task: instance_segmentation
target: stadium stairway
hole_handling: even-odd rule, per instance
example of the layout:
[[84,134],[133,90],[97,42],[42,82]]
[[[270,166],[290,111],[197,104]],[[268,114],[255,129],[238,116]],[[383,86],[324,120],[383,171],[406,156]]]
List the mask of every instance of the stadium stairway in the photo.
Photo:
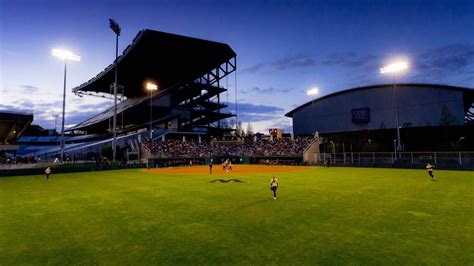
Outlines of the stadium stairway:
[[320,144],[322,143],[320,139],[319,135],[315,135],[315,137],[313,141],[304,149],[303,154],[303,162],[310,164],[316,164],[320,163]]

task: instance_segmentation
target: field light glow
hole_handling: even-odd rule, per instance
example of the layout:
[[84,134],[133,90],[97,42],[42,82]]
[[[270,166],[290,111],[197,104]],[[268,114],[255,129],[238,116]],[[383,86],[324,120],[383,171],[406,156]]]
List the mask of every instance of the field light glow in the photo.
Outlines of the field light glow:
[[52,55],[65,60],[69,60],[80,61],[80,56],[75,54],[71,52],[66,50],[56,49],[52,49]]
[[384,67],[380,69],[380,73],[382,74],[387,73],[399,72],[408,68],[408,63],[406,62],[397,62]]
[[319,93],[319,89],[317,88],[313,88],[308,90],[307,91],[307,95],[309,96],[313,96],[318,94]]
[[154,91],[158,90],[158,86],[155,84],[148,82],[146,85],[146,89],[150,91]]

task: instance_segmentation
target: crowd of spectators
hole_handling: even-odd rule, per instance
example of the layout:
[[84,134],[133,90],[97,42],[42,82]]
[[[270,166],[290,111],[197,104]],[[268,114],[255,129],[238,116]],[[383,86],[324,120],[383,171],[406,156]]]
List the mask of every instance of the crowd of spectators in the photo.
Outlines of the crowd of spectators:
[[34,156],[22,157],[4,156],[0,156],[0,164],[4,164],[8,165],[13,164],[20,164],[37,163],[39,159],[38,158]]
[[181,157],[185,156],[194,157],[223,156],[302,156],[304,150],[312,141],[314,137],[297,137],[293,139],[289,138],[282,138],[278,140],[246,140],[240,144],[222,145],[215,141],[211,143],[203,141],[200,143],[194,140],[190,140],[186,141],[173,139],[149,141],[149,139],[143,140],[144,145],[148,148],[153,155],[164,157]]

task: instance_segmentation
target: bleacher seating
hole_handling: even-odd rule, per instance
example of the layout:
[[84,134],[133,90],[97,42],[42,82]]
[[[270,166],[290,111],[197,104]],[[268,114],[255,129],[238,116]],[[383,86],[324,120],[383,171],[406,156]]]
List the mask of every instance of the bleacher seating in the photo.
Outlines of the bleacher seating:
[[[313,137],[298,137],[293,140],[289,138],[283,138],[279,140],[270,141],[266,140],[253,141],[251,140],[231,142],[233,141],[225,141],[226,145],[211,145],[211,143],[205,142],[200,143],[193,140],[189,141],[185,141],[173,139],[168,139],[164,141],[160,140],[154,140],[152,141],[148,139],[144,140],[145,147],[150,150],[153,155],[164,157],[178,157],[187,156],[191,157],[224,156],[302,156],[304,150],[312,141]],[[211,142],[215,144],[215,141]]]

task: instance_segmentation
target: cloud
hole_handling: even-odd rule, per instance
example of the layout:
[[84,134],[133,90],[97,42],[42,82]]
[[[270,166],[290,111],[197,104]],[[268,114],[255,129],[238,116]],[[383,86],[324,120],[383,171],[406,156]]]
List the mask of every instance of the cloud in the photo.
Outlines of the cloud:
[[[397,78],[398,82],[442,83],[445,84],[453,84],[463,86],[471,86],[474,81],[472,70],[474,67],[474,44],[456,43],[414,53],[409,57],[410,68],[408,72]],[[369,54],[358,54],[354,52],[346,52],[332,54],[327,56],[322,60],[321,65],[328,67],[338,67],[349,70],[344,74],[345,80],[339,85],[344,87],[363,86],[370,84],[391,82],[389,77],[382,76],[377,72],[385,60],[385,56]]]
[[38,91],[39,89],[40,88],[35,86],[29,85],[21,85],[20,88],[21,88],[25,91],[24,92],[30,93],[34,93]]
[[[34,119],[33,123],[40,125],[45,128],[54,128],[54,114],[61,114],[62,106],[62,101],[43,102],[39,101],[31,101],[27,99],[19,99],[7,104],[0,104],[0,110],[24,113],[34,113]],[[107,108],[109,104],[102,102],[97,103],[75,104],[69,104],[66,109],[66,123],[69,125],[73,125],[83,121],[97,114]]]
[[280,118],[268,128],[266,130],[270,129],[271,128],[278,128],[282,129],[284,133],[294,132],[293,131],[293,127],[291,121],[291,119],[287,118]]
[[12,102],[14,106],[18,106],[16,107],[27,110],[31,110],[34,109],[35,105],[33,102],[27,99],[20,99]]
[[472,74],[472,67],[474,60],[474,44],[452,44],[423,52],[417,55],[414,65],[421,75],[426,77],[439,79],[440,77],[453,76],[457,76],[461,74]]
[[[284,110],[283,108],[267,105],[261,105],[249,103],[237,103],[237,108],[239,112],[250,113],[274,113],[283,112]],[[235,103],[229,103],[229,105],[227,108],[231,110],[235,110]]]
[[293,88],[276,88],[272,87],[264,88],[265,89],[258,87],[254,87],[252,88],[247,90],[239,91],[239,93],[246,94],[255,93],[259,94],[278,93],[287,93],[294,90]]
[[341,53],[334,53],[327,56],[322,60],[321,65],[330,67],[335,66],[339,66],[347,68],[360,68],[368,65],[372,63],[377,61],[377,56],[369,54],[365,55],[359,55],[353,52],[345,52]]
[[241,73],[254,73],[258,72],[264,68],[265,64],[261,63],[257,63],[259,64],[256,64],[246,68],[243,68],[241,71]]
[[316,65],[316,64],[315,60],[311,57],[306,55],[295,55],[297,56],[288,57],[278,60],[272,63],[272,65],[276,68],[274,69],[280,70],[296,68],[300,68],[312,66]]
[[255,74],[264,71],[273,71],[292,70],[305,68],[317,65],[316,60],[312,57],[308,55],[303,55],[299,54],[301,55],[296,55],[287,57],[264,63],[259,63],[243,69],[241,73],[245,74],[246,73],[250,73]]
[[[238,103],[237,106],[238,120],[244,123],[264,121],[273,120],[281,117],[284,110],[283,108],[267,105],[263,105],[248,103]],[[235,113],[235,103],[229,103],[229,106],[222,111],[225,112],[230,112]]]
[[3,111],[9,112],[26,113],[30,113],[33,111],[30,109],[25,109],[20,107],[16,105],[6,104],[1,104],[0,102],[0,110]]

